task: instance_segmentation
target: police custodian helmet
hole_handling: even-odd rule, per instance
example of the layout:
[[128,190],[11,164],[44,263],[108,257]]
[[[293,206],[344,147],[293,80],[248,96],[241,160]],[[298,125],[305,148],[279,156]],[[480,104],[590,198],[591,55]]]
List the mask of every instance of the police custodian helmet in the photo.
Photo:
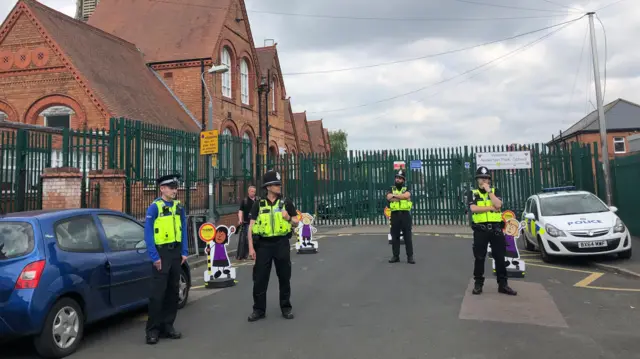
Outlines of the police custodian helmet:
[[475,179],[481,178],[484,178],[491,179],[491,175],[487,167],[483,166],[480,166],[476,171]]
[[158,186],[162,186],[166,185],[172,187],[177,187],[179,184],[179,180],[182,176],[179,174],[170,174],[168,175],[162,176],[156,179],[156,183]]
[[405,173],[405,171],[404,170],[400,170],[396,173],[395,177],[397,178],[401,178],[405,180],[406,180]]
[[262,187],[265,188],[268,186],[273,185],[281,185],[281,178],[280,174],[276,171],[272,170],[269,170],[264,174]]

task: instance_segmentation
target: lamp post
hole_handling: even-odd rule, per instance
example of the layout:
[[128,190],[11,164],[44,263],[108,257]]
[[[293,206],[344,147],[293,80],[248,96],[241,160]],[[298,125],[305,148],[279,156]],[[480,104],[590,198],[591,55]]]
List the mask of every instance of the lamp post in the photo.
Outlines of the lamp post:
[[[201,78],[209,98],[208,109],[208,123],[207,130],[214,130],[213,117],[213,98],[211,94],[204,78],[205,74],[210,74],[214,75],[218,73],[224,73],[229,71],[228,66],[224,65],[212,65],[212,67],[206,71],[202,73]],[[208,155],[209,171],[209,198],[208,221],[213,223],[214,219],[214,201],[213,197],[214,185],[214,169],[212,160],[214,155]],[[215,75],[214,77],[214,89],[215,87]]]

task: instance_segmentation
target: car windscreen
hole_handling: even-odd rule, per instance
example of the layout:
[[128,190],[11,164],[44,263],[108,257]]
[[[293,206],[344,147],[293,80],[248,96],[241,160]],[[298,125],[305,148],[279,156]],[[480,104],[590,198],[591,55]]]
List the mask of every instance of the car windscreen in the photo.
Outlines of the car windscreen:
[[565,195],[540,198],[541,208],[540,208],[542,216],[557,216],[605,212],[609,211],[609,208],[593,194],[573,194],[571,195]]
[[34,234],[31,224],[24,222],[0,222],[0,261],[22,256],[31,252],[34,247]]

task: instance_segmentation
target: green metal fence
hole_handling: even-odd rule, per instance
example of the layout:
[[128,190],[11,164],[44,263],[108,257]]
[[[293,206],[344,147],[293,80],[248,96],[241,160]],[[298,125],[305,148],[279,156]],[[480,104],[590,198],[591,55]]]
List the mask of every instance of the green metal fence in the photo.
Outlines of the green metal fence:
[[[318,224],[329,225],[379,225],[388,223],[383,213],[387,203],[384,197],[394,181],[394,161],[405,161],[414,205],[413,216],[415,225],[460,225],[468,223],[464,194],[474,185],[476,152],[501,152],[523,150],[531,151],[531,169],[503,170],[494,171],[494,184],[502,190],[506,208],[521,214],[525,202],[528,197],[546,187],[574,185],[593,191],[593,171],[589,146],[549,147],[539,144],[527,146],[496,146],[474,147],[469,146],[413,150],[367,151],[351,151],[348,157],[341,158],[323,155],[278,156],[268,168],[275,168],[283,174],[284,193],[296,202],[301,211],[315,213]],[[410,168],[412,160],[417,164],[417,168]],[[591,180],[586,176],[585,172],[591,174]]]

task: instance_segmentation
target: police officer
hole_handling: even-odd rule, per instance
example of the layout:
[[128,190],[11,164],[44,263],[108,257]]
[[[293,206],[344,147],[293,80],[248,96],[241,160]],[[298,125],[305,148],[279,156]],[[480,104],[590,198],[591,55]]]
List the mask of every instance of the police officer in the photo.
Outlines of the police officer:
[[265,318],[266,304],[266,298],[272,263],[274,263],[279,282],[280,295],[279,299],[282,316],[287,319],[293,319],[292,307],[290,301],[291,290],[290,283],[291,273],[290,244],[289,240],[292,234],[292,228],[298,225],[297,211],[292,201],[283,199],[281,191],[281,175],[275,171],[267,171],[263,177],[263,187],[267,192],[266,197],[255,202],[251,210],[248,241],[250,258],[255,260],[253,271],[253,296],[254,302],[253,311],[248,318],[249,323]]
[[415,264],[413,256],[412,231],[412,218],[410,212],[412,206],[411,195],[405,183],[406,179],[404,170],[399,170],[395,177],[395,186],[392,186],[386,197],[390,203],[389,207],[391,211],[391,217],[392,251],[393,255],[388,263],[395,263],[400,261],[399,257],[400,247],[400,235],[402,231],[404,237],[407,260],[409,264]]
[[506,240],[503,232],[504,224],[501,211],[502,203],[500,191],[490,185],[491,176],[487,167],[481,166],[476,171],[477,188],[469,191],[467,196],[467,200],[472,216],[474,267],[474,276],[475,284],[472,293],[477,295],[482,293],[484,278],[485,260],[487,253],[487,247],[490,243],[492,250],[492,255],[495,261],[496,272],[499,292],[509,295],[517,295],[516,291],[509,287],[507,281],[507,272],[504,260],[506,249]]
[[153,262],[153,273],[152,284],[146,329],[146,344],[156,344],[160,337],[174,339],[181,339],[181,333],[177,332],[173,326],[177,313],[179,298],[179,281],[181,270],[181,266],[186,261],[188,252],[187,239],[186,214],[183,206],[176,198],[180,175],[176,174],[159,177],[156,181],[160,188],[161,197],[154,200],[147,210],[144,237],[147,247],[147,251]]

